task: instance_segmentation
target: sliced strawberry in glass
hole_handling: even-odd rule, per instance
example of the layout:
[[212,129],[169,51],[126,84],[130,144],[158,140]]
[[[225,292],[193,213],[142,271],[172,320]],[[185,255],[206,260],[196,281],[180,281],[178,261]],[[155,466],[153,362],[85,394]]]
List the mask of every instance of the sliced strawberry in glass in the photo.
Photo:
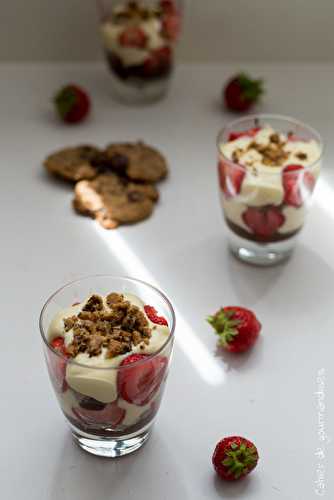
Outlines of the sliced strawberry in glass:
[[125,409],[121,408],[117,405],[117,401],[106,404],[103,409],[95,410],[78,407],[72,409],[73,414],[78,418],[85,423],[92,424],[96,423],[101,424],[106,424],[114,426],[120,425],[124,419],[126,413]]
[[[66,360],[60,357],[50,353],[50,366],[52,373],[52,379],[56,388],[57,392],[64,392],[67,390],[68,386],[65,378],[66,374],[66,367],[67,365]],[[64,343],[64,337],[55,337],[51,342],[51,346],[58,352],[68,357]]]
[[261,129],[261,127],[255,127],[248,130],[239,132],[235,131],[234,132],[230,132],[228,140],[231,141],[233,141],[242,137],[254,137]]
[[168,362],[166,357],[158,356],[138,364],[131,367],[132,363],[145,360],[149,356],[142,354],[133,354],[124,359],[121,364],[118,375],[118,389],[120,396],[126,401],[141,406],[148,404],[157,392],[164,378]]
[[144,308],[146,314],[150,321],[156,324],[162,325],[164,326],[168,326],[167,320],[162,316],[158,316],[158,314],[155,308],[154,307],[149,305],[145,305]]
[[292,164],[285,167],[282,174],[282,181],[284,192],[284,203],[285,203],[296,208],[300,207],[313,190],[316,182],[314,176],[308,171],[301,173],[305,170],[302,165]]
[[245,168],[240,165],[235,166],[221,160],[218,165],[218,169],[220,186],[226,198],[231,198],[239,194],[241,190],[243,180],[246,174]]
[[248,207],[246,211],[242,214],[242,218],[244,222],[252,231],[257,236],[265,238],[273,236],[277,231],[285,222],[285,216],[281,212],[279,208],[274,206],[269,206],[267,207],[262,207],[258,208],[254,207]]
[[172,50],[169,46],[165,46],[158,49],[152,50],[150,54],[143,64],[143,71],[146,76],[151,77],[157,76],[163,73],[168,72],[171,66],[172,62]]
[[136,26],[132,26],[130,25],[124,29],[121,33],[119,37],[119,41],[120,45],[124,47],[139,48],[145,48],[147,41],[147,36],[145,32],[140,28]]
[[179,38],[181,31],[181,15],[176,11],[172,12],[166,13],[162,21],[162,33],[168,40],[175,41]]

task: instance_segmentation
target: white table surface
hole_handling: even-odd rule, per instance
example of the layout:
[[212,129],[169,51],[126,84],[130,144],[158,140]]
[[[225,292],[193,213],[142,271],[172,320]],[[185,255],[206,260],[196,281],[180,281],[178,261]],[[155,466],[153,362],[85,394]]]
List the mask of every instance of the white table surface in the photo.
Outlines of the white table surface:
[[[268,93],[259,111],[288,114],[310,123],[321,132],[327,144],[323,171],[309,219],[293,258],[285,265],[269,269],[258,269],[239,263],[228,252],[217,192],[215,137],[219,128],[233,117],[220,110],[218,97],[222,83],[238,66],[232,64],[221,66],[180,66],[169,98],[146,108],[130,108],[113,101],[109,94],[109,79],[102,65],[0,65],[0,117],[1,319],[1,443],[0,466],[2,500],[197,500],[202,499],[311,500],[317,498],[315,481],[322,465],[325,470],[325,498],[333,498],[333,410],[334,207],[333,136],[334,102],[333,96],[334,66],[314,65],[256,65],[247,67],[266,78]],[[116,460],[101,459],[86,454],[74,445],[50,386],[44,363],[38,329],[38,318],[41,306],[50,293],[69,280],[95,273],[126,274],[156,282],[170,296],[178,311],[177,341],[174,360],[165,396],[151,440],[138,453]],[[169,157],[171,177],[161,185],[161,201],[152,218],[143,223],[109,232],[99,229],[92,220],[75,215],[71,209],[71,188],[49,178],[43,171],[40,163],[49,152],[62,146],[91,141],[102,146],[111,141],[142,139],[159,147]],[[216,354],[216,339],[204,318],[222,305],[240,304],[254,309],[264,326],[260,340],[252,352],[241,357]],[[250,478],[235,484],[225,484],[215,478],[211,465],[211,454],[218,439],[236,433],[254,440],[262,459]],[[55,119],[48,101],[55,90],[70,80],[88,87],[95,103],[91,119],[81,126],[65,127]],[[319,412],[317,405],[317,372],[325,369],[325,407]],[[319,416],[328,437],[324,443],[319,440]],[[319,446],[324,448],[325,457],[321,459],[314,454]]]

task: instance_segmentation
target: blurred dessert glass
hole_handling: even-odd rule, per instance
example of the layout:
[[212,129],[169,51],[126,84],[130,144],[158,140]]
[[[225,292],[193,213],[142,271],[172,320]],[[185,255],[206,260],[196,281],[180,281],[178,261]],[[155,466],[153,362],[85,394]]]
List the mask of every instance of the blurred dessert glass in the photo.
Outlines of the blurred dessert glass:
[[234,121],[226,126],[218,135],[218,172],[222,207],[228,230],[229,245],[233,253],[240,259],[246,262],[258,265],[271,265],[281,261],[290,256],[294,248],[297,236],[302,229],[315,185],[320,172],[323,145],[320,135],[309,126],[290,118],[276,115],[259,115],[245,117]]
[[143,1],[113,0],[98,0],[98,7],[100,22],[100,30],[105,54],[112,78],[112,89],[115,95],[123,101],[133,103],[143,103],[158,100],[167,93],[174,67],[176,45],[181,30],[182,0],[147,0]]

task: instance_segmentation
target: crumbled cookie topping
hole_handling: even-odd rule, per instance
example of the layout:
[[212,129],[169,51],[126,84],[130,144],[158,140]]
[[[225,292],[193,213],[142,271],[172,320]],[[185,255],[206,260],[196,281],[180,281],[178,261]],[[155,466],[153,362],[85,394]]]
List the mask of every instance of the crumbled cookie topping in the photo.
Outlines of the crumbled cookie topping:
[[262,160],[265,165],[270,166],[282,166],[289,157],[290,153],[284,150],[285,142],[281,140],[279,134],[273,133],[269,138],[269,143],[264,145],[256,143],[256,141],[252,141],[248,146],[247,150],[255,150],[262,155]]
[[107,350],[106,357],[111,358],[131,351],[133,346],[140,345],[140,349],[149,343],[152,331],[146,318],[142,311],[136,306],[125,300],[123,295],[116,293],[110,293],[106,298],[106,305],[104,308],[103,299],[98,295],[92,295],[87,301],[82,311],[78,314],[64,319],[64,323],[65,331],[73,330],[73,340],[67,348],[67,353],[72,357],[84,352],[88,353],[90,357],[99,355],[104,347]]

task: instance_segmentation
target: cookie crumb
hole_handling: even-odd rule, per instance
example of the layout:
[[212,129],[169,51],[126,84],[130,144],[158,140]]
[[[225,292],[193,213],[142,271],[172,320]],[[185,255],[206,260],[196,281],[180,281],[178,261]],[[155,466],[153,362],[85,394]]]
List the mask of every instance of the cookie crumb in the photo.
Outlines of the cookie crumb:
[[117,293],[109,293],[106,298],[107,306],[104,306],[102,297],[98,295],[92,295],[87,301],[82,311],[75,315],[64,319],[65,332],[73,328],[73,339],[71,343],[67,348],[67,352],[71,357],[75,357],[80,353],[86,353],[91,357],[101,355],[102,349],[106,349],[106,357],[111,358],[131,351],[132,346],[140,345],[140,349],[144,349],[144,345],[149,345],[152,332],[146,317],[140,308],[125,300],[124,295]]

